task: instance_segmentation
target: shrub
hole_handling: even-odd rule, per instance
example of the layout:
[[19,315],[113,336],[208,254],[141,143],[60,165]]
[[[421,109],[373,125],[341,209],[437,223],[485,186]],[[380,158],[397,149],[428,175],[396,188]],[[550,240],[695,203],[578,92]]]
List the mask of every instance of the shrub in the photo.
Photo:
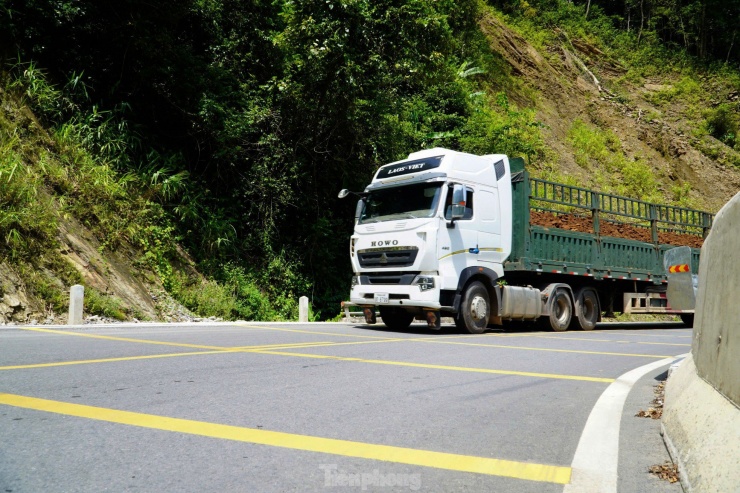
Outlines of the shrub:
[[738,132],[740,125],[736,110],[734,110],[730,104],[723,103],[706,112],[704,125],[707,132],[714,137],[729,146],[734,147],[738,141]]

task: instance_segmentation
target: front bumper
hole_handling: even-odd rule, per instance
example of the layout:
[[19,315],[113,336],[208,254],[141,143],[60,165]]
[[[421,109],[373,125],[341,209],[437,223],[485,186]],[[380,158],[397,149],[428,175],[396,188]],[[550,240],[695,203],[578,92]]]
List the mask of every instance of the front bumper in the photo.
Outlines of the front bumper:
[[[350,301],[358,306],[369,307],[380,306],[413,307],[437,310],[441,309],[439,288],[441,280],[438,276],[433,276],[435,281],[435,287],[422,291],[419,285],[375,284],[368,285],[358,284],[352,287]],[[387,302],[385,300],[387,294]]]

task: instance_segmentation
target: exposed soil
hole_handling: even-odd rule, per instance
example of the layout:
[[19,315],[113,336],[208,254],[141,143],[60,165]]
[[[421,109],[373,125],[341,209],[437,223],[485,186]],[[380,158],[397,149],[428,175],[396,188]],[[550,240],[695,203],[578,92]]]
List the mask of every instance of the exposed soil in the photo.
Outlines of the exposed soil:
[[[562,214],[556,215],[552,213],[532,210],[530,214],[530,224],[547,227],[587,233],[593,233],[593,223],[592,218],[570,214]],[[652,243],[651,231],[647,228],[629,224],[623,224],[600,220],[600,235]],[[695,235],[667,232],[659,232],[659,243],[677,246],[687,246],[695,248],[701,248],[704,239]]]
[[[525,90],[513,89],[510,98],[521,107],[535,107],[538,120],[544,124],[543,135],[548,147],[555,152],[556,171],[572,176],[586,188],[595,188],[593,170],[576,164],[573,147],[568,143],[569,131],[576,119],[610,132],[618,137],[623,155],[630,160],[643,159],[650,163],[660,184],[660,191],[668,197],[673,186],[689,184],[691,198],[699,209],[716,212],[740,190],[740,169],[724,165],[699,150],[691,138],[692,128],[682,115],[684,102],[678,99],[668,107],[657,107],[649,102],[649,95],[673,86],[675,75],[669,72],[659,78],[635,83],[625,82],[626,68],[584,39],[568,38],[562,33],[560,43],[553,43],[540,53],[528,40],[491,15],[486,15],[479,23],[492,49],[506,61],[511,75],[520,80]],[[684,245],[688,240],[667,235],[665,243]],[[529,164],[535,176],[541,163],[533,162]],[[612,236],[625,237],[634,233],[623,232]],[[635,233],[637,240],[645,237]],[[698,245],[696,240],[688,246]]]

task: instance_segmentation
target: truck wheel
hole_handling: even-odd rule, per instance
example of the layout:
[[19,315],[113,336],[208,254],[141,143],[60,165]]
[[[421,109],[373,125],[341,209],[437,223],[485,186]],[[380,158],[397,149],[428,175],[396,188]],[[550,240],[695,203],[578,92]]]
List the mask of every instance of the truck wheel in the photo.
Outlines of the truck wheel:
[[490,312],[490,304],[488,292],[484,285],[480,281],[475,281],[470,284],[466,288],[461,302],[460,309],[455,319],[456,325],[459,330],[473,334],[482,334],[487,328]]
[[567,291],[563,289],[557,289],[552,298],[549,319],[549,325],[552,330],[559,332],[567,330],[570,324],[572,317],[572,303],[571,298]]
[[680,314],[680,318],[686,327],[693,328],[694,326],[694,315],[696,314],[690,313],[682,313],[684,314]]
[[598,322],[600,313],[599,302],[597,293],[591,289],[584,289],[579,294],[579,303],[576,304],[577,316],[572,319],[571,328],[578,328],[582,330],[593,330]]
[[381,318],[384,324],[391,330],[404,330],[408,328],[414,319],[414,315],[408,311],[394,307],[385,307],[381,306],[379,309]]

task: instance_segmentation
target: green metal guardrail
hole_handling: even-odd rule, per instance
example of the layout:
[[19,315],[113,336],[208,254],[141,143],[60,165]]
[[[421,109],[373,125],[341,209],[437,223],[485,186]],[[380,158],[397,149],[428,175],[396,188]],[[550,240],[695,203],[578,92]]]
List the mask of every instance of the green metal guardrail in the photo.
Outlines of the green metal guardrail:
[[548,212],[558,215],[568,213],[583,217],[591,217],[593,221],[593,233],[598,234],[601,220],[617,224],[624,224],[649,229],[652,234],[653,243],[659,243],[658,232],[668,232],[706,237],[712,225],[714,215],[702,211],[674,206],[654,204],[626,197],[598,192],[583,188],[529,177],[530,201],[530,209]]

